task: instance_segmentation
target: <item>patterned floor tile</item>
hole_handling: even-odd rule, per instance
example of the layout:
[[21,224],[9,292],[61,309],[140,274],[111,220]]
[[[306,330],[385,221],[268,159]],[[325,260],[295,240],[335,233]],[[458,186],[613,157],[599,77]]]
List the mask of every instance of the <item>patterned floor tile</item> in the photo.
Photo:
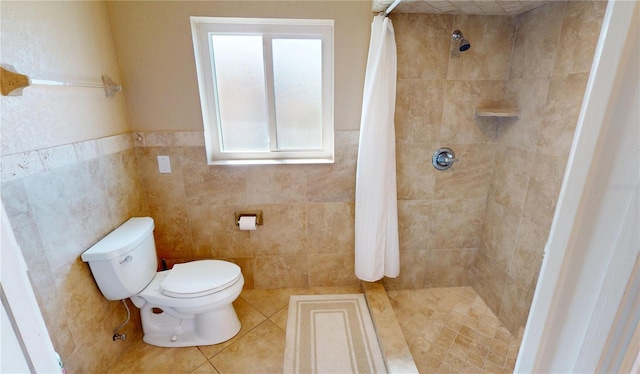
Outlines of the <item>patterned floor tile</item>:
[[520,343],[505,328],[471,287],[453,287],[447,288],[400,290],[389,291],[388,295],[417,366],[421,372],[436,373],[459,373],[512,372]]

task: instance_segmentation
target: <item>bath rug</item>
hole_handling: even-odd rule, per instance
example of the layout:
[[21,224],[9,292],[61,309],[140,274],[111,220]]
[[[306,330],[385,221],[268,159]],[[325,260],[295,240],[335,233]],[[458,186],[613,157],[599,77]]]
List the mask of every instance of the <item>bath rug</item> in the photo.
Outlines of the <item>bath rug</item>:
[[366,302],[363,294],[343,294],[339,295],[298,295],[290,296],[286,334],[286,342],[283,373],[329,373],[333,374],[354,373],[386,373],[384,362]]

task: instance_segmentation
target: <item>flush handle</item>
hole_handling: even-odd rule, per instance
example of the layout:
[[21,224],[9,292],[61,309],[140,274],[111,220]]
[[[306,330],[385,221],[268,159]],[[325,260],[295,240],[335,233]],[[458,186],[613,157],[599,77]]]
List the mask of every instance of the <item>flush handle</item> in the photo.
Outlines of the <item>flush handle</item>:
[[449,148],[438,148],[433,155],[432,160],[433,166],[438,170],[445,170],[451,167],[454,163],[460,161],[455,156],[454,152]]
[[119,263],[121,264],[125,264],[123,263],[130,262],[132,260],[132,256],[128,255]]

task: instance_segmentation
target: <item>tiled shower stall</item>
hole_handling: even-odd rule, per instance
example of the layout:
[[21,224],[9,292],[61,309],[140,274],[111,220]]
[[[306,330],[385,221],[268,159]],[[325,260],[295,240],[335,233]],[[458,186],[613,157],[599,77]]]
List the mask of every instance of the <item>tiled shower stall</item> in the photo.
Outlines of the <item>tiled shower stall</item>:
[[[398,82],[396,112],[399,217],[401,248],[401,276],[396,279],[384,279],[387,289],[460,286],[471,285],[515,337],[525,325],[565,168],[607,2],[595,1],[551,2],[515,17],[492,16],[419,14],[392,14],[398,48]],[[452,148],[460,160],[450,171],[439,172],[430,163],[433,152],[440,147]],[[520,108],[519,118],[475,118],[475,108]],[[472,45],[470,51],[459,53],[449,35],[458,28]]]

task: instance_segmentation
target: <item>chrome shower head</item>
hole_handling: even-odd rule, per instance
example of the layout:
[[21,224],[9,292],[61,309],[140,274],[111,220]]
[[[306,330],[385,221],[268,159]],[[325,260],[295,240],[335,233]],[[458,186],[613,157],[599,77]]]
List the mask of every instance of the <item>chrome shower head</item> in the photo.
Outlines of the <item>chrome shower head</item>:
[[460,30],[455,30],[453,33],[452,38],[454,41],[458,41],[460,42],[459,47],[459,51],[462,52],[467,51],[471,46],[469,42],[465,39],[464,38]]

